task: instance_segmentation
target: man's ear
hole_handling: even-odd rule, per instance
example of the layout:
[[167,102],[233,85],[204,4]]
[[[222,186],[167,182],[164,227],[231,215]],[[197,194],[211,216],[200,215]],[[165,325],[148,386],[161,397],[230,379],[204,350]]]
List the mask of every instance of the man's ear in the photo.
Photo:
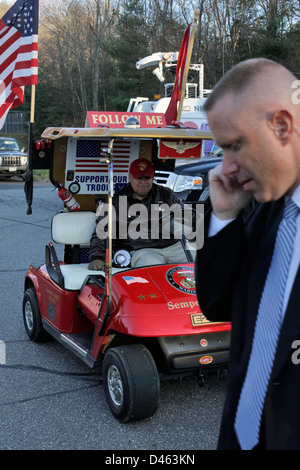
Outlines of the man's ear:
[[269,116],[268,123],[269,127],[273,130],[276,137],[284,144],[288,143],[291,137],[293,129],[293,117],[288,110],[278,110],[273,113]]

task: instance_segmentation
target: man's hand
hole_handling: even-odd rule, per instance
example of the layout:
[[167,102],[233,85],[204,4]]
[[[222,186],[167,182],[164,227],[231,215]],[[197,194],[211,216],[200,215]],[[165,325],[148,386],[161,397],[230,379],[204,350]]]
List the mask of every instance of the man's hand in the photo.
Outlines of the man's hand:
[[88,264],[88,269],[91,270],[101,270],[103,269],[104,261],[99,259],[94,259],[96,260],[91,261],[89,265]]
[[222,173],[222,165],[218,165],[209,172],[210,196],[214,214],[221,220],[229,220],[237,217],[240,211],[250,203],[252,197],[252,193],[243,190],[242,185],[239,184],[236,179],[229,178]]

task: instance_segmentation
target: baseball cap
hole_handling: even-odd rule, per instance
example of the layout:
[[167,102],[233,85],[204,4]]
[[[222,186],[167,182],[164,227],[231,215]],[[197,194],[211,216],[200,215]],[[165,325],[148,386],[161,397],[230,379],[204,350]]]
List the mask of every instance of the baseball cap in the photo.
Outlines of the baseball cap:
[[130,173],[133,177],[135,179],[143,177],[148,177],[153,178],[154,176],[154,171],[152,163],[148,160],[144,158],[138,158],[131,163],[129,171]]

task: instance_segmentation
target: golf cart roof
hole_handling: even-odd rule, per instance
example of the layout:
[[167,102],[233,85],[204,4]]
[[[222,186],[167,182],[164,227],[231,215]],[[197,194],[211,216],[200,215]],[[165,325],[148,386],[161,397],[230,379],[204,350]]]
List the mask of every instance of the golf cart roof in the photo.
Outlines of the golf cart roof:
[[75,128],[53,127],[46,128],[42,135],[42,138],[47,139],[55,140],[62,137],[83,138],[142,138],[140,139],[155,138],[159,139],[163,138],[176,139],[181,138],[194,140],[200,140],[212,139],[211,131],[171,126],[164,128],[128,128],[112,129],[104,127],[94,128]]

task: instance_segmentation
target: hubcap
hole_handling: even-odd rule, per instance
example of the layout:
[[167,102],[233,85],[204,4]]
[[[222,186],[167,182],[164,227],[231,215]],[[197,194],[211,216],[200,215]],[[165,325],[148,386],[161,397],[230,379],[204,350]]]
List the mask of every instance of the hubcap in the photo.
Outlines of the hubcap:
[[25,319],[28,330],[32,331],[33,327],[33,321],[34,323],[33,316],[32,307],[30,302],[28,300],[25,305]]
[[115,405],[119,406],[122,404],[123,400],[123,387],[121,377],[119,371],[117,367],[113,365],[111,365],[108,370],[107,373],[107,378],[108,388],[110,395],[111,398]]

